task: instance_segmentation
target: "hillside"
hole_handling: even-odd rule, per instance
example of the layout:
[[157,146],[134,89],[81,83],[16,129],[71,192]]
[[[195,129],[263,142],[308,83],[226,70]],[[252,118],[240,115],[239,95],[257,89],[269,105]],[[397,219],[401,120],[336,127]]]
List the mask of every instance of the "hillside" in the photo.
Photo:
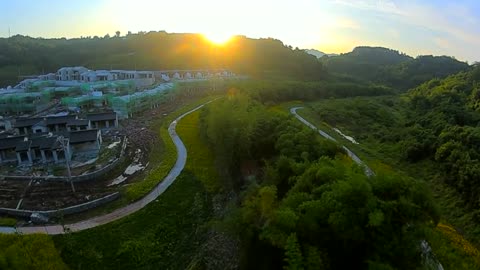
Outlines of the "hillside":
[[382,84],[400,90],[406,90],[434,78],[443,78],[452,74],[467,70],[469,66],[468,64],[446,56],[420,56],[413,58],[407,55],[394,50],[380,47],[357,47],[352,52],[332,57],[322,58],[322,62],[325,64],[327,69],[332,72],[347,75],[368,81]]
[[236,73],[265,78],[273,77],[292,78],[306,80],[319,80],[324,74],[322,66],[315,57],[308,54],[301,50],[293,50],[285,45],[281,41],[273,39],[252,39],[242,36],[233,37],[229,42],[223,45],[215,45],[199,34],[184,34],[161,32],[129,34],[125,36],[103,37],[91,37],[75,39],[50,39],[32,38],[18,35],[10,38],[0,38],[0,87],[16,84],[19,75],[29,75],[50,72],[54,72],[62,66],[85,66],[92,69],[135,69],[142,70],[227,68]]

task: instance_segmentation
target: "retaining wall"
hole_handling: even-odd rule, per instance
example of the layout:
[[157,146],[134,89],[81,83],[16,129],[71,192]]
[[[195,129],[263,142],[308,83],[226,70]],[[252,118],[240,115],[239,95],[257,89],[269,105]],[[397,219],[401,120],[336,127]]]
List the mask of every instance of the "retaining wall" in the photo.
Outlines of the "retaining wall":
[[99,206],[115,200],[120,197],[120,192],[115,192],[104,197],[80,204],[60,209],[43,211],[25,210],[16,209],[10,208],[0,208],[0,214],[4,214],[17,217],[28,218],[34,213],[38,213],[48,217],[58,217],[68,215],[85,211]]
[[[119,158],[117,158],[113,161],[104,167],[96,171],[89,173],[75,176],[71,176],[71,180],[74,182],[81,182],[95,179],[102,176],[112,170],[123,158],[125,151],[127,141],[125,137],[123,140],[122,147]],[[60,182],[67,182],[69,181],[68,177],[64,176],[20,176],[0,175],[0,178],[6,180],[28,181],[32,180]]]

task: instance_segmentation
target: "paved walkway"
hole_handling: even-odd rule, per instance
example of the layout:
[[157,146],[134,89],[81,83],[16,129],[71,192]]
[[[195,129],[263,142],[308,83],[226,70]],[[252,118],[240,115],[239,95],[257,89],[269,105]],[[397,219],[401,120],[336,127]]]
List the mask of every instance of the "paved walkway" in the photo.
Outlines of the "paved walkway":
[[[294,107],[290,109],[290,111],[296,118],[309,127],[313,129],[318,131],[320,135],[330,140],[337,142],[337,140],[325,132],[319,129],[299,115],[298,116],[297,110],[305,107]],[[376,175],[375,174],[358,156],[353,152],[346,147],[342,145],[342,148],[346,151],[348,155],[353,161],[365,169],[365,173],[368,176]]]
[[[185,166],[187,158],[187,151],[183,143],[177,134],[175,129],[178,122],[187,115],[201,108],[205,105],[214,101],[212,100],[201,105],[183,114],[177,118],[169,125],[168,132],[176,147],[177,151],[177,160],[173,167],[165,178],[148,194],[140,200],[121,208],[117,209],[110,213],[67,225],[65,225],[65,230],[72,232],[77,232],[112,222],[129,215],[141,209],[161,195],[176,179],[180,174]],[[63,226],[59,225],[46,225],[48,226],[19,227],[15,230],[14,228],[4,227],[0,230],[0,233],[13,233],[17,232],[22,234],[43,233],[53,235],[65,233]]]

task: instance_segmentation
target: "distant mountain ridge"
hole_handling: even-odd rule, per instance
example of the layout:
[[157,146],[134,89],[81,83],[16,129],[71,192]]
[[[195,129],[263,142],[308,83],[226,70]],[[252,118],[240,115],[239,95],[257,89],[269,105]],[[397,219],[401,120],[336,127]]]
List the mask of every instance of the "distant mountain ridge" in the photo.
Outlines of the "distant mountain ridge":
[[430,55],[418,56],[414,58],[398,51],[382,47],[375,47],[361,46],[353,49],[353,51],[336,56],[324,58],[320,59],[330,72],[346,75],[367,81],[381,84],[402,90],[408,89],[435,78],[443,78],[461,71],[469,70],[470,66],[467,63],[459,61],[452,57],[446,56],[434,56]]
[[325,53],[321,51],[314,49],[304,49],[305,52],[318,58],[320,58],[326,55],[326,56],[330,57],[331,56],[336,56],[339,54],[333,54],[335,53],[329,54]]

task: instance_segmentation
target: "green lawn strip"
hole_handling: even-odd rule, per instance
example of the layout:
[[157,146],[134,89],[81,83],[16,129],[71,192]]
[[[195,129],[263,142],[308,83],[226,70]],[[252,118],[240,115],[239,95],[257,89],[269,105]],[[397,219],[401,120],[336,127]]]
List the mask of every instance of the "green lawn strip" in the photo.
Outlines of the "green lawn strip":
[[208,191],[212,193],[217,192],[220,188],[219,177],[215,168],[214,159],[214,155],[207,145],[200,139],[199,123],[200,111],[196,111],[182,119],[177,126],[177,132],[187,148],[188,154],[186,166],[186,169],[192,171],[200,180]]
[[25,235],[5,234],[0,234],[0,269],[45,269],[54,270],[69,269],[62,260],[52,240],[48,235],[42,234]]
[[[163,151],[157,151],[161,149],[156,148],[150,152],[149,160],[150,164],[150,170],[143,180],[134,183],[126,188],[125,192],[125,196],[128,201],[134,201],[144,196],[158,184],[165,177],[176,162],[177,154],[175,146],[168,133],[168,127],[173,120],[184,113],[204,103],[214,99],[215,97],[205,97],[187,105],[176,111],[153,125],[153,130],[158,130],[159,136],[163,144]],[[187,151],[190,151],[187,146]]]
[[1,217],[0,218],[0,226],[2,226],[15,227],[17,222],[17,220],[13,218]]

